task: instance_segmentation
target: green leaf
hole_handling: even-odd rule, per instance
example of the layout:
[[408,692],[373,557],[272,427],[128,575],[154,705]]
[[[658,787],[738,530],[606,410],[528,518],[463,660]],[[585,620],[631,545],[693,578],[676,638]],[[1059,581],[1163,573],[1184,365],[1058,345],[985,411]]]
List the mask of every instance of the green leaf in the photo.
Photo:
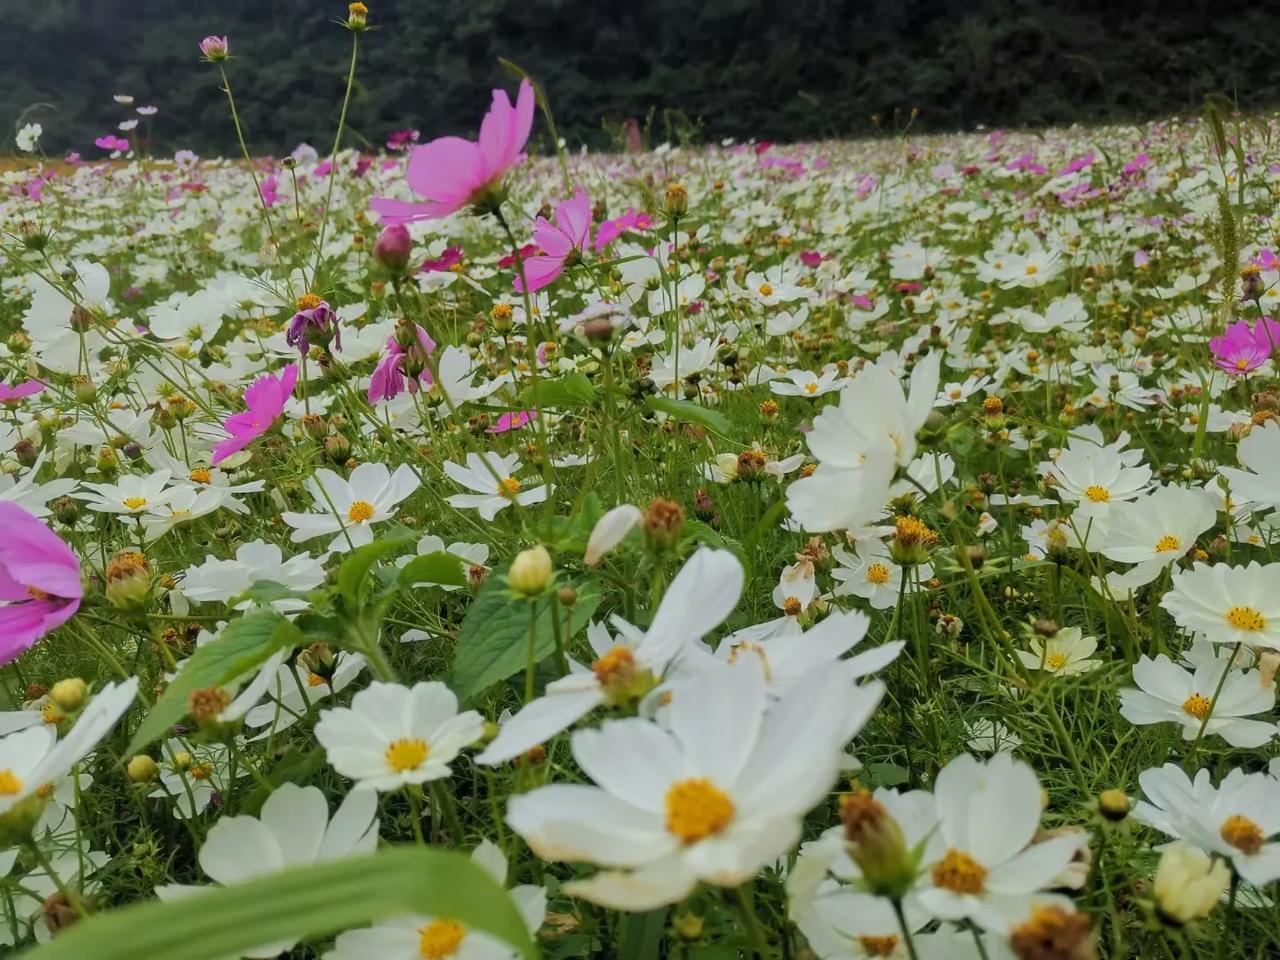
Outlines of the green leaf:
[[690,401],[658,396],[649,396],[645,398],[646,405],[653,410],[664,413],[675,419],[700,425],[716,433],[726,436],[732,436],[733,430],[729,420],[720,412]]
[[256,582],[242,594],[242,598],[252,600],[259,604],[266,604],[279,599],[296,599],[306,595],[275,581],[265,580]]
[[468,583],[461,558],[454,554],[444,551],[438,551],[417,557],[400,570],[399,583],[401,587],[409,587],[423,582],[434,584],[453,586],[464,586]]
[[[460,625],[452,673],[452,687],[461,700],[469,700],[492,685],[509,677],[524,669],[527,663],[530,618],[529,601],[511,596],[505,588],[505,567],[491,573]],[[569,609],[564,637],[566,642],[584,627],[600,603],[599,589],[590,583],[578,586],[578,597],[573,607]],[[542,602],[539,608],[534,659],[540,660],[549,655],[555,648],[550,603]]]
[[641,960],[659,956],[661,943],[665,930],[669,908],[666,907],[642,913],[625,914],[621,919],[618,949],[620,960]]
[[161,736],[187,713],[189,697],[193,691],[227,684],[258,666],[279,649],[301,645],[302,632],[278,612],[271,610],[258,610],[232,621],[217,639],[197,648],[136,731],[125,754],[133,755]]
[[518,402],[531,407],[554,407],[571,408],[591,405],[595,398],[595,387],[583,373],[574,372],[559,378],[547,380],[540,380],[523,388],[518,395]]
[[216,888],[169,903],[147,902],[90,916],[46,944],[23,953],[24,960],[211,960],[239,956],[254,947],[291,939],[316,939],[387,918],[412,914],[446,917],[504,940],[530,960],[538,956],[523,919],[507,892],[465,855],[454,851],[407,846],[385,848],[371,855],[289,869],[240,884]]
[[351,552],[342,563],[339,569],[337,581],[338,590],[347,613],[353,614],[365,605],[370,584],[368,575],[371,568],[383,557],[404,548],[412,541],[406,534],[376,540]]

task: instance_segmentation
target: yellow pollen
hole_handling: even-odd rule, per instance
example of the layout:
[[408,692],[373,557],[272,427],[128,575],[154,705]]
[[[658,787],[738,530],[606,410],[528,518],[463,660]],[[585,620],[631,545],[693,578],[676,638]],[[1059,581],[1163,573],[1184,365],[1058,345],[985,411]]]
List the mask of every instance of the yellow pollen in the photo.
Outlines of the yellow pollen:
[[500,481],[498,488],[498,492],[499,496],[514,497],[521,491],[521,484],[519,480],[513,477],[508,477]]
[[122,500],[122,505],[131,510],[137,510],[147,505],[148,501],[145,497],[130,497]]
[[963,395],[962,389],[956,388],[957,389],[952,389],[949,393],[950,398],[953,400],[958,400],[962,399]]
[[773,295],[774,289],[768,282],[760,284],[758,291],[763,297],[769,297]]
[[984,889],[987,870],[968,854],[952,847],[946,854],[932,869],[932,879],[935,886],[957,893],[973,895],[980,894]]
[[1210,699],[1198,693],[1194,693],[1184,701],[1182,708],[1185,713],[1198,719],[1202,720],[1209,715],[1212,705]]
[[804,385],[803,389],[810,394],[816,394],[818,390],[818,383],[809,383]]
[[1052,670],[1060,670],[1068,663],[1068,654],[1058,651],[1046,655],[1045,662],[1046,667]]
[[23,785],[22,781],[14,774],[12,770],[7,768],[0,771],[0,795],[10,796],[18,794],[21,790]]
[[607,684],[615,680],[628,678],[634,673],[636,665],[632,651],[629,647],[618,645],[608,651],[593,663],[592,668],[596,678],[601,684]]
[[195,780],[206,780],[213,774],[214,768],[212,762],[203,762],[205,763],[196,764],[190,767],[187,771]]
[[50,783],[38,788],[35,792],[36,796],[42,799],[47,799],[53,795],[54,789],[54,785]]
[[455,921],[447,919],[436,919],[419,929],[419,953],[424,960],[442,960],[455,955],[461,945],[466,933],[465,928]]
[[1235,366],[1237,370],[1242,371],[1247,370],[1248,366],[1248,360],[1243,358],[1236,361]]
[[691,778],[676,782],[667,791],[665,801],[667,830],[685,843],[691,844],[720,833],[730,824],[736,812],[732,800],[708,778]]
[[1102,503],[1109,502],[1111,498],[1110,491],[1105,487],[1096,484],[1086,487],[1084,492],[1086,497],[1091,501],[1097,503]]
[[307,293],[295,300],[295,306],[298,311],[301,311],[314,309],[322,303],[322,299],[317,295],[313,293]]
[[1177,536],[1171,535],[1164,535],[1156,542],[1155,549],[1158,553],[1178,551],[1181,547],[1181,541]]
[[1267,620],[1261,613],[1251,606],[1234,606],[1226,612],[1225,619],[1234,629],[1250,632],[1259,632],[1266,628]]
[[318,674],[314,673],[309,673],[307,680],[307,685],[310,687],[317,687],[327,685],[327,680]]
[[191,471],[189,478],[192,482],[206,485],[211,483],[213,478],[210,470],[205,468],[198,468]]
[[1220,829],[1220,836],[1227,843],[1233,847],[1249,855],[1257,854],[1265,842],[1265,836],[1259,824],[1245,816],[1238,814],[1233,814],[1224,821]]
[[1034,275],[1038,273],[1038,267],[1034,264],[1028,264],[1025,268],[1025,274],[1029,276]]
[[394,771],[401,772],[416,769],[425,761],[429,754],[428,744],[424,740],[417,738],[402,738],[394,741],[388,746],[385,755],[388,764]]
[[353,522],[363,522],[368,520],[374,516],[375,510],[374,506],[367,501],[361,500],[354,501],[348,511],[348,519]]
[[871,564],[867,569],[866,574],[867,581],[876,585],[886,585],[890,580],[891,572],[888,566],[879,562]]
[[798,598],[790,596],[784,599],[783,606],[783,610],[786,615],[794,617],[799,616],[803,609],[803,604]]
[[859,935],[858,940],[865,954],[870,957],[887,957],[892,956],[898,946],[899,938],[895,935]]
[[42,722],[46,724],[56,724],[67,718],[65,715],[53,702],[48,702],[42,706],[41,711]]

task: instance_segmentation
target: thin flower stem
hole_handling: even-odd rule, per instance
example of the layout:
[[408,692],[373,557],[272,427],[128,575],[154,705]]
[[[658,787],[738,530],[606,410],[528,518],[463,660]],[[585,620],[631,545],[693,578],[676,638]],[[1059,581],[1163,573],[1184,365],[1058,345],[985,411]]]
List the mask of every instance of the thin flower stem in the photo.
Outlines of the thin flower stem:
[[897,898],[893,898],[891,902],[901,930],[908,955],[911,960],[918,960],[918,956],[909,927],[906,921],[902,905],[901,900]]
[[40,848],[33,838],[27,837],[25,845],[38,865],[53,883],[68,905],[72,907],[80,918],[87,915],[85,908],[78,893],[72,892],[56,871],[49,859]]
[[748,957],[761,958],[767,955],[767,946],[754,910],[751,881],[748,881],[733,889],[733,899],[735,910],[740,918],[745,936]]
[[316,242],[316,262],[313,271],[313,279],[319,272],[323,256],[323,247],[329,214],[331,209],[334,186],[337,178],[336,156],[339,150],[353,88],[358,56],[359,42],[359,32],[353,30],[351,56],[345,92],[334,142],[329,157],[330,166],[326,199]]
[[422,809],[420,787],[413,785],[405,785],[405,791],[410,808],[410,815],[412,831],[414,836],[415,844],[419,846],[427,846],[422,829]]
[[538,619],[538,605],[537,598],[533,598],[529,601],[530,615],[530,624],[529,631],[524,696],[524,703],[528,705],[534,698],[534,672],[536,657],[537,623]]
[[1201,721],[1196,737],[1188,753],[1187,760],[1188,765],[1192,766],[1206,731],[1207,727],[1230,672],[1242,647],[1242,643],[1238,641],[1227,659],[1210,701],[1209,707]]
[[279,244],[275,234],[271,216],[265,200],[257,174],[253,159],[247,148],[228,78],[224,67],[219,63],[219,71],[223,86],[223,90],[227,97],[239,145],[251,176],[264,221],[267,227],[273,246],[278,249]]
[[438,782],[432,782],[429,786],[437,817],[442,817],[455,847],[462,848],[465,843],[465,835],[451,794],[442,784]]

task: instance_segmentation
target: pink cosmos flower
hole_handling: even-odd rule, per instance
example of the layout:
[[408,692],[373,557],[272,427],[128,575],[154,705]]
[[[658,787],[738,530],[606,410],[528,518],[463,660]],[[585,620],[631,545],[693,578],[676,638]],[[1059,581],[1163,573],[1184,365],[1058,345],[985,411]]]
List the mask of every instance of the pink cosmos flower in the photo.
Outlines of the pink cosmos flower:
[[72,617],[78,609],[83,593],[78,560],[74,552],[41,521],[16,503],[0,500],[0,523],[6,534],[0,541],[0,664],[11,661],[41,638]]
[[535,221],[533,239],[543,253],[528,258],[524,263],[523,278],[517,273],[515,288],[520,293],[526,292],[522,280],[527,281],[529,293],[547,286],[563,273],[570,260],[578,256],[589,245],[592,214],[591,202],[585,190],[578,186],[571,198],[558,204],[555,211],[555,226],[540,215]]
[[199,42],[198,47],[203,58],[208,62],[219,62],[229,58],[229,50],[228,37],[212,35],[206,37]]
[[462,260],[463,251],[462,247],[448,247],[439,258],[431,259],[424,261],[419,272],[447,272]]
[[94,144],[99,148],[110,151],[126,151],[130,149],[129,140],[109,134],[95,139]]
[[[316,301],[312,300],[316,305],[297,309],[286,328],[286,343],[297,348],[304,358],[309,351],[312,337],[326,346],[331,338],[339,350],[341,349],[341,335],[338,315],[325,300]],[[303,303],[307,298],[301,298],[299,304]]]
[[1224,334],[1211,339],[1209,344],[1216,365],[1233,375],[1242,376],[1256,369],[1266,362],[1276,346],[1280,345],[1280,323],[1268,317],[1261,317],[1252,328],[1248,321],[1240,320],[1228,327]]
[[215,466],[268,431],[282,412],[296,385],[299,369],[296,364],[289,364],[279,376],[268,374],[257,379],[245,390],[244,399],[247,410],[230,416],[224,424],[224,429],[230,436],[216,445],[213,450],[211,463]]
[[406,129],[392,132],[387,139],[386,146],[388,150],[397,152],[405,150],[417,143],[420,137],[419,131],[415,129]]
[[498,434],[521,428],[534,419],[535,411],[525,411],[504,413],[492,427],[485,429],[487,434]]
[[385,223],[402,223],[419,220],[443,218],[470,205],[481,205],[493,199],[505,174],[520,159],[531,129],[535,104],[533,86],[526,80],[521,82],[516,105],[512,106],[505,90],[494,90],[490,109],[482,121],[478,143],[452,136],[438,138],[412,150],[405,174],[409,187],[428,202],[412,203],[384,197],[373,198],[372,207]]
[[652,225],[652,218],[644,211],[638,212],[633,208],[628,208],[624,214],[617,218],[602,222],[597,228],[594,249],[598,252],[603,250],[625,232],[648,230]]
[[32,379],[11,387],[0,382],[0,403],[12,403],[41,392],[47,386],[41,381]]
[[525,245],[514,253],[510,253],[505,255],[498,260],[497,265],[499,269],[505,269],[514,265],[516,261],[517,253],[520,260],[526,260],[538,250],[537,245],[532,243]]
[[[434,381],[425,359],[437,348],[435,342],[421,326],[414,324],[416,344],[410,339],[406,347],[395,336],[388,338],[384,355],[373,372],[368,391],[369,403],[375,403],[392,399],[405,389],[406,381],[410,393],[416,393],[419,385],[430,386]],[[400,333],[407,340],[407,335]]]

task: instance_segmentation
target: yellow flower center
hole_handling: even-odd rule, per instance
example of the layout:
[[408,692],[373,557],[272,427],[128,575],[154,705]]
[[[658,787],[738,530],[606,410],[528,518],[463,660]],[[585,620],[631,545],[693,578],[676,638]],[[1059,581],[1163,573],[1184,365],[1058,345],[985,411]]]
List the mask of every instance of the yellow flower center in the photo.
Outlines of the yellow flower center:
[[1220,829],[1220,836],[1227,843],[1233,847],[1249,855],[1257,854],[1265,842],[1265,836],[1259,824],[1252,820],[1240,814],[1233,814],[1224,821]]
[[867,569],[866,574],[867,581],[876,585],[884,585],[888,583],[891,576],[891,572],[888,566],[879,562],[871,564]]
[[810,394],[816,394],[818,390],[818,384],[810,382],[804,385],[803,390]]
[[760,294],[765,297],[769,297],[773,295],[774,289],[770,284],[766,282],[759,285],[758,290]]
[[628,647],[620,645],[612,648],[593,663],[592,669],[598,681],[602,684],[606,685],[615,680],[630,678],[634,673],[636,666],[632,650]]
[[327,680],[318,674],[314,673],[309,673],[307,680],[307,685],[310,687],[317,687],[327,685]]
[[866,955],[872,957],[888,957],[892,955],[898,946],[898,936],[890,934],[891,935],[859,935],[858,941]]
[[317,295],[313,293],[307,293],[297,298],[295,302],[296,310],[301,311],[314,309],[322,303],[322,299]]
[[1184,712],[1198,719],[1202,720],[1209,715],[1212,705],[1210,699],[1198,693],[1194,693],[1185,700],[1182,706]]
[[394,771],[401,772],[416,769],[425,761],[429,754],[428,744],[424,740],[417,738],[402,738],[394,741],[388,746],[385,755],[387,763]]
[[783,600],[783,610],[786,615],[794,617],[799,615],[803,610],[803,604],[797,597],[789,596]]
[[148,500],[143,497],[131,497],[123,499],[121,504],[130,510],[137,510],[143,508],[148,504]]
[[1028,264],[1025,268],[1025,274],[1029,276],[1034,275],[1038,273],[1038,267],[1034,264]]
[[1245,371],[1248,367],[1248,360],[1243,358],[1236,361],[1235,364],[1236,369],[1240,371]]
[[1266,628],[1266,619],[1261,613],[1251,606],[1234,606],[1226,612],[1225,619],[1234,629],[1251,632],[1259,632]]
[[46,784],[35,791],[36,796],[46,800],[52,796],[54,791],[54,784]]
[[187,772],[196,780],[204,780],[209,778],[214,772],[214,768],[212,762],[203,762],[205,763],[196,764],[190,767]]
[[1084,492],[1086,497],[1091,501],[1096,503],[1109,502],[1111,498],[1110,491],[1105,487],[1096,484],[1086,487]]
[[212,474],[210,470],[205,468],[198,468],[191,471],[189,478],[192,482],[206,485],[212,483]]
[[521,491],[521,484],[519,480],[513,477],[507,477],[499,482],[498,489],[498,495],[506,497],[514,497]]
[[1068,663],[1068,655],[1060,650],[1046,655],[1045,662],[1046,667],[1052,670],[1060,670]]
[[984,889],[987,870],[970,855],[952,847],[946,854],[932,869],[932,879],[935,886],[957,893],[975,895],[981,893]]
[[0,771],[0,795],[5,795],[10,796],[18,794],[21,790],[23,786],[23,782],[14,774],[12,770],[7,768]]
[[675,782],[667,792],[665,799],[667,829],[684,843],[691,844],[724,831],[736,813],[733,801],[708,778],[691,778]]
[[373,517],[375,510],[374,506],[367,501],[361,500],[356,500],[350,507],[348,513],[348,520],[358,523],[366,521]]
[[1164,535],[1156,542],[1155,549],[1158,553],[1178,551],[1181,547],[1181,541],[1177,536],[1171,535]]
[[51,701],[42,706],[41,711],[42,721],[46,724],[57,724],[66,718],[65,715],[59,707]]
[[436,919],[419,929],[419,951],[423,960],[442,960],[455,954],[461,945],[466,933],[465,928],[455,921],[447,919]]

